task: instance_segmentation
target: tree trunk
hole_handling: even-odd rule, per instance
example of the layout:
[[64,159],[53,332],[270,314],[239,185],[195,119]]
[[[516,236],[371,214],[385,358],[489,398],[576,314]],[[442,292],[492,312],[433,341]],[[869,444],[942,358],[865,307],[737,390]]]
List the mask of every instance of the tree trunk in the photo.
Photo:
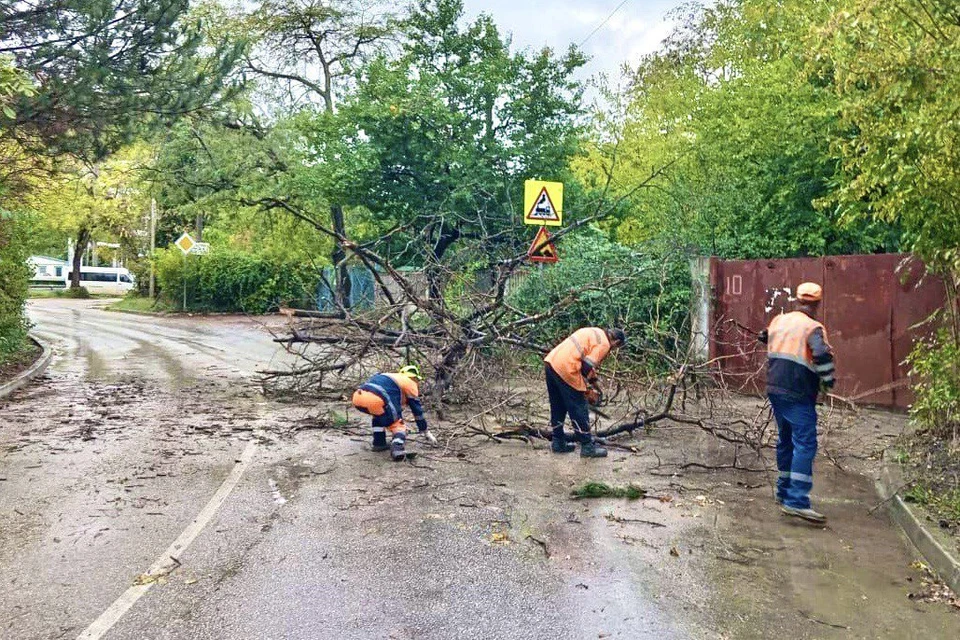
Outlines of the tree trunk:
[[204,223],[204,218],[203,214],[198,213],[196,217],[196,226],[195,224],[196,232],[196,236],[195,240],[198,242],[202,242]]
[[78,233],[77,240],[74,250],[72,265],[71,281],[70,288],[76,289],[80,288],[82,257],[86,247],[90,239],[90,234],[87,228],[81,228]]
[[439,239],[433,249],[433,264],[427,265],[425,271],[428,284],[429,298],[438,301],[442,301],[443,289],[443,281],[441,265],[441,261],[446,252],[453,243],[461,237],[461,232],[459,228],[442,228]]
[[[334,293],[338,308],[348,309],[350,305],[351,291],[351,283],[347,266],[345,261],[346,253],[339,244],[335,244],[331,256],[331,260],[335,268],[336,291]],[[330,208],[332,226],[335,233],[342,237],[346,235],[344,216],[342,206],[334,204]]]

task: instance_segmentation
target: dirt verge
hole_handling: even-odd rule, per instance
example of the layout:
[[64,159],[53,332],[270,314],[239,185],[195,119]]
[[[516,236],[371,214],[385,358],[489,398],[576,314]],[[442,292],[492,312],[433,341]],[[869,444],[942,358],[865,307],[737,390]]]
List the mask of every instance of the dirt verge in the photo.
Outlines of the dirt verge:
[[28,341],[24,350],[20,351],[7,360],[0,363],[0,387],[12,380],[19,374],[26,370],[40,358],[43,352],[42,348],[32,341]]

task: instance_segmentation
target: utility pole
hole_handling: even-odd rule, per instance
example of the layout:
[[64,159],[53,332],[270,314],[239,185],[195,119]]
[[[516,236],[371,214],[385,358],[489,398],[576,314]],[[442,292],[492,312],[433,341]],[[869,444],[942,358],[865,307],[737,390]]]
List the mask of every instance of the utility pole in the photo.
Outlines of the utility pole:
[[151,197],[150,218],[150,268],[149,291],[149,297],[154,300],[155,294],[155,267],[154,263],[156,243],[157,212],[155,199]]

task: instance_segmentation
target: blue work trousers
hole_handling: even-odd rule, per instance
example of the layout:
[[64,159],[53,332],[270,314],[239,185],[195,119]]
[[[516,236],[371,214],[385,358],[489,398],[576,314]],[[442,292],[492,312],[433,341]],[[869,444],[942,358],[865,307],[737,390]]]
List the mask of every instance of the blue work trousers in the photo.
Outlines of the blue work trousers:
[[777,460],[779,475],[777,486],[777,498],[785,505],[793,508],[804,509],[810,508],[809,494],[812,488],[813,481],[812,472],[813,462],[817,449],[817,417],[815,403],[791,398],[783,395],[770,394],[769,398],[778,427]]

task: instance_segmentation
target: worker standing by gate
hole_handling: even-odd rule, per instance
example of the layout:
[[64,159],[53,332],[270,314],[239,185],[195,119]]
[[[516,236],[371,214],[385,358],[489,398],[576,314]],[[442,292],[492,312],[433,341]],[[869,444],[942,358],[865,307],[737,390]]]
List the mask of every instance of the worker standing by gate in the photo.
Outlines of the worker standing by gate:
[[797,287],[798,310],[776,316],[758,338],[768,346],[767,392],[778,427],[777,462],[779,473],[776,496],[783,513],[817,523],[824,523],[827,517],[811,508],[809,494],[812,488],[812,467],[817,448],[817,423],[816,402],[821,386],[832,388],[835,382],[833,354],[823,325],[815,319],[822,296],[822,288],[814,283],[806,282]]
[[625,344],[626,336],[622,329],[580,328],[558,345],[544,358],[546,381],[550,405],[552,434],[552,450],[556,453],[568,453],[574,451],[575,445],[567,442],[563,429],[566,416],[570,416],[577,437],[581,444],[581,457],[604,457],[608,454],[605,448],[597,446],[590,432],[588,401],[597,405],[602,397],[602,392],[597,382],[597,368],[610,351]]

